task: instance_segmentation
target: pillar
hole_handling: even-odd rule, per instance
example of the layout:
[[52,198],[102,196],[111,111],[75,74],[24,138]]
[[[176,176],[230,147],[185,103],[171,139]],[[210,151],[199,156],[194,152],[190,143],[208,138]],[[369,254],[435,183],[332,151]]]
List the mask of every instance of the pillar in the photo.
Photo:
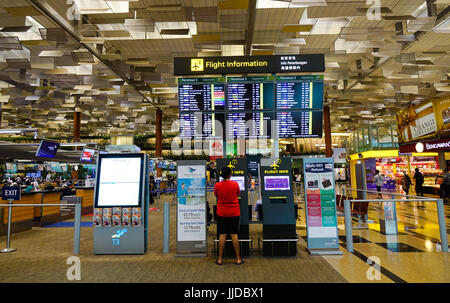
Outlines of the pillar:
[[81,116],[81,112],[74,112],[74,121],[73,138],[73,142],[80,142],[80,136]]
[[156,132],[155,153],[156,157],[162,157],[162,111],[159,109],[157,109],[156,112]]
[[326,150],[326,157],[332,157],[333,155],[332,146],[331,133],[330,114],[330,109],[328,105],[327,105],[323,107],[324,127],[325,144]]

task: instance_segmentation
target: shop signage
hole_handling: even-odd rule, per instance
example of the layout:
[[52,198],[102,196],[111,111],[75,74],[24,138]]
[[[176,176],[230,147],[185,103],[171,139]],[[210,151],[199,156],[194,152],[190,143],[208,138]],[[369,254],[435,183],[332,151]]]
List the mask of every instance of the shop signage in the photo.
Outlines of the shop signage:
[[[450,150],[450,138],[448,139],[439,140],[435,140],[424,142],[419,142],[418,144],[413,143],[413,144],[400,145],[399,150],[400,148],[400,153],[403,153],[420,152],[416,150],[417,145],[419,144],[421,147],[422,152],[431,152],[446,151]],[[423,145],[423,149],[422,151],[422,147]]]
[[9,187],[4,186],[3,188],[2,186],[2,200],[20,200],[21,198],[21,188],[17,186]]
[[396,116],[398,131],[399,143],[415,142],[422,140],[436,139],[438,134],[440,138],[446,138],[450,137],[450,97],[443,97],[445,98],[436,99],[419,104],[415,106],[411,105],[406,109],[398,112]]
[[306,198],[306,205],[307,239],[308,249],[333,249],[338,250],[339,244],[337,224],[335,184],[334,175],[334,163],[332,158],[304,158],[304,179]]
[[217,57],[178,57],[174,58],[174,75],[192,75],[215,74],[231,74],[254,73],[284,73],[307,72],[325,72],[325,65],[324,54],[308,54],[302,55],[296,54],[294,55],[281,55],[259,56],[239,56]]

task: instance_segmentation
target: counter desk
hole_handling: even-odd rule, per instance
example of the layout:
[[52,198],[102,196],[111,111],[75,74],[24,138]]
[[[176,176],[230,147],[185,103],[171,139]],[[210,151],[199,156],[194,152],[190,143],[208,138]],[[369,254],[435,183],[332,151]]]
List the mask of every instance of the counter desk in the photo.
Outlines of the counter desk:
[[[12,223],[11,227],[13,233],[30,229],[34,226],[43,226],[74,217],[72,212],[61,212],[61,206],[42,206],[46,204],[57,204],[61,203],[62,195],[62,189],[56,189],[51,191],[41,190],[43,191],[22,192],[20,201],[14,201],[13,204],[35,204],[36,206],[30,206],[16,207],[12,208]],[[93,212],[94,187],[75,187],[76,192],[76,196],[82,197],[82,214],[89,214]],[[0,235],[6,234],[8,215],[8,208],[4,207],[0,207]],[[8,204],[8,201],[0,200],[0,204]]]

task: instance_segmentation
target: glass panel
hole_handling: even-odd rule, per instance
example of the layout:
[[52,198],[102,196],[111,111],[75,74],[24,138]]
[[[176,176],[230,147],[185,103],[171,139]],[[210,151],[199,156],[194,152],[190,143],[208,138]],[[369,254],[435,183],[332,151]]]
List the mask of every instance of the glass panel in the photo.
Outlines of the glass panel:
[[377,126],[373,125],[372,127],[371,125],[371,135],[370,133],[371,146],[376,148],[377,146],[378,148],[377,133]]
[[387,148],[392,147],[392,140],[391,136],[390,127],[388,126],[380,126],[378,127],[379,135],[379,144],[381,148]]

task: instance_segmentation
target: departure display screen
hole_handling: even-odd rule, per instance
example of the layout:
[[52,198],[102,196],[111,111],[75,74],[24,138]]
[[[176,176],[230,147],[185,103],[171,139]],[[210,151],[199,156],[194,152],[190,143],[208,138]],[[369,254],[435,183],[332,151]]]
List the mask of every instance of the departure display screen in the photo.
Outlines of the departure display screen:
[[204,111],[225,110],[225,88],[224,84],[180,84],[178,88],[179,100],[179,107],[180,111]]
[[265,112],[232,112],[227,114],[227,134],[228,138],[237,138],[258,139],[271,138],[271,125],[273,118],[273,114]]
[[282,112],[277,112],[277,118],[278,138],[305,138],[322,137],[322,111],[284,111]]
[[227,91],[228,111],[235,111],[258,110],[273,110],[273,97],[274,87],[273,83],[227,83]]
[[204,113],[199,112],[195,113],[180,113],[180,139],[216,139],[223,138],[224,131],[223,127],[225,124],[224,118],[225,120],[224,114],[216,113]]
[[302,81],[298,82],[276,82],[276,109],[279,110],[308,109],[315,109],[322,110],[323,106],[323,81]]

